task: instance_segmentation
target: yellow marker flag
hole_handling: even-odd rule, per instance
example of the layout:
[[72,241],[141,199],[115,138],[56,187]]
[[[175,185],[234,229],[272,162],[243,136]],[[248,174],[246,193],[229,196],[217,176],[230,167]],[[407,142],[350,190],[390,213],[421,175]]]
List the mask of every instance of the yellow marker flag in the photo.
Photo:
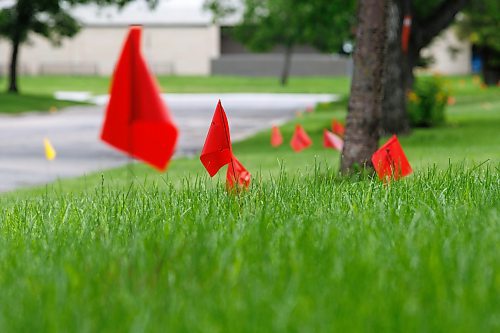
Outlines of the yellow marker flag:
[[49,138],[44,138],[44,144],[46,159],[50,161],[54,160],[56,156],[56,152],[54,148],[48,139]]

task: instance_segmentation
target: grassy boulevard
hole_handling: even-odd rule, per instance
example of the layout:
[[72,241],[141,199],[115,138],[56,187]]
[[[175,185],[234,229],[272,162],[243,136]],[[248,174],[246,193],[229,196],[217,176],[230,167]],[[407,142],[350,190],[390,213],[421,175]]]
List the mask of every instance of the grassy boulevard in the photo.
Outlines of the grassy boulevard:
[[[196,157],[173,160],[166,174],[159,174],[139,164],[30,189],[0,195],[0,331],[97,331],[270,332],[391,331],[493,332],[500,330],[500,89],[481,89],[469,79],[448,78],[450,88],[457,102],[448,108],[447,126],[417,130],[400,140],[415,171],[410,177],[387,186],[372,178],[347,179],[337,176],[339,153],[321,148],[321,134],[334,118],[345,118],[345,100],[303,115],[281,128],[286,141],[290,139],[294,124],[300,122],[313,139],[313,147],[300,154],[293,153],[287,144],[275,150],[270,145],[267,131],[234,145],[235,154],[254,176],[250,190],[238,197],[226,194],[222,177],[210,180]],[[348,84],[333,80],[332,84],[309,89],[315,92],[347,93]]]

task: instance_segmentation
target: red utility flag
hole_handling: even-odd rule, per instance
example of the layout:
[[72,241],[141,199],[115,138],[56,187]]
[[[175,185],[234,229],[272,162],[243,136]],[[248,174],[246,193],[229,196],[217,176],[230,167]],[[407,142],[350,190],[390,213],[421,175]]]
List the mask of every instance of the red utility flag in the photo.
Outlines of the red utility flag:
[[407,53],[408,52],[408,48],[410,36],[412,22],[412,18],[411,15],[405,15],[403,20],[402,35],[402,40],[401,38],[402,45],[402,49],[403,53]]
[[396,136],[394,134],[383,146],[372,155],[372,163],[380,179],[385,181],[393,178],[397,180],[412,173],[412,169]]
[[130,29],[115,70],[111,88],[110,99],[106,110],[106,114],[101,134],[101,139],[115,148],[147,163],[160,170],[164,170],[174,152],[178,135],[178,131],[170,116],[168,109],[161,98],[157,83],[150,73],[140,50],[141,28],[136,26]]
[[236,182],[238,187],[248,188],[250,184],[251,180],[251,174],[246,169],[237,159],[233,154],[231,162],[228,165],[226,177],[226,187],[230,189],[234,188]]
[[228,123],[226,115],[221,103],[219,100],[203,147],[200,158],[202,163],[212,178],[216,174],[221,167],[231,162],[232,150]]
[[345,132],[345,129],[343,125],[335,119],[333,119],[332,124],[332,132],[337,135],[341,137],[343,137]]
[[273,147],[277,147],[281,145],[283,142],[283,138],[279,128],[277,126],[273,126],[272,128],[271,135],[271,144]]
[[301,125],[297,124],[292,138],[290,144],[294,151],[299,152],[304,149],[308,148],[312,143],[311,139],[310,138],[305,131]]
[[323,146],[326,148],[332,148],[339,151],[342,151],[343,145],[343,140],[339,137],[326,129],[324,129],[323,142]]

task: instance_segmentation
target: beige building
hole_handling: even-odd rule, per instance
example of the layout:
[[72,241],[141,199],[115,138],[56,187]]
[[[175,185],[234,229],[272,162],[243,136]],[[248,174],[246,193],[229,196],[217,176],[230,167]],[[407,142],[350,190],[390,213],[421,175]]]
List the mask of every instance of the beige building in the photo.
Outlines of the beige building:
[[433,63],[429,66],[428,70],[445,74],[451,74],[455,75],[462,74],[467,74],[471,73],[471,69],[472,47],[470,43],[459,39],[453,26],[442,32],[438,37],[436,37],[433,41],[430,46],[423,50],[422,51],[421,55],[425,57],[430,57],[433,59]]
[[[210,14],[202,10],[203,0],[169,0],[159,2],[158,6],[153,12],[144,1],[133,2],[122,10],[111,7],[102,9],[94,6],[77,7],[72,11],[84,27],[75,38],[65,40],[60,47],[55,47],[46,40],[35,35],[30,38],[30,42],[22,46],[19,61],[19,69],[22,74],[41,74],[108,75],[112,72],[129,25],[140,24],[144,26],[143,41],[143,51],[152,70],[157,74],[198,75],[210,75],[210,60],[219,56],[220,45],[220,28],[212,24]],[[0,40],[0,62],[4,72],[10,56],[10,47],[5,40]]]

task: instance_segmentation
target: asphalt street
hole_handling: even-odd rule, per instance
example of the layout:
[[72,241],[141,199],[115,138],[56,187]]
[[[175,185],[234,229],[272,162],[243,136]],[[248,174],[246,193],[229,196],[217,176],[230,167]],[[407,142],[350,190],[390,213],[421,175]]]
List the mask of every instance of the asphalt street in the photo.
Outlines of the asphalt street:
[[[54,113],[28,113],[12,116],[0,115],[0,191],[7,191],[22,187],[43,184],[62,178],[79,176],[100,170],[121,166],[129,162],[128,158],[99,140],[99,135],[108,96],[98,96],[91,99],[97,105],[73,107]],[[197,154],[201,150],[217,101],[221,100],[227,114],[233,141],[240,140],[275,124],[280,124],[294,117],[297,111],[302,110],[317,103],[334,100],[337,96],[321,94],[170,94],[164,97],[180,132],[176,153],[176,157]],[[50,161],[45,160],[43,144],[44,137],[48,137],[57,152],[56,160]]]

